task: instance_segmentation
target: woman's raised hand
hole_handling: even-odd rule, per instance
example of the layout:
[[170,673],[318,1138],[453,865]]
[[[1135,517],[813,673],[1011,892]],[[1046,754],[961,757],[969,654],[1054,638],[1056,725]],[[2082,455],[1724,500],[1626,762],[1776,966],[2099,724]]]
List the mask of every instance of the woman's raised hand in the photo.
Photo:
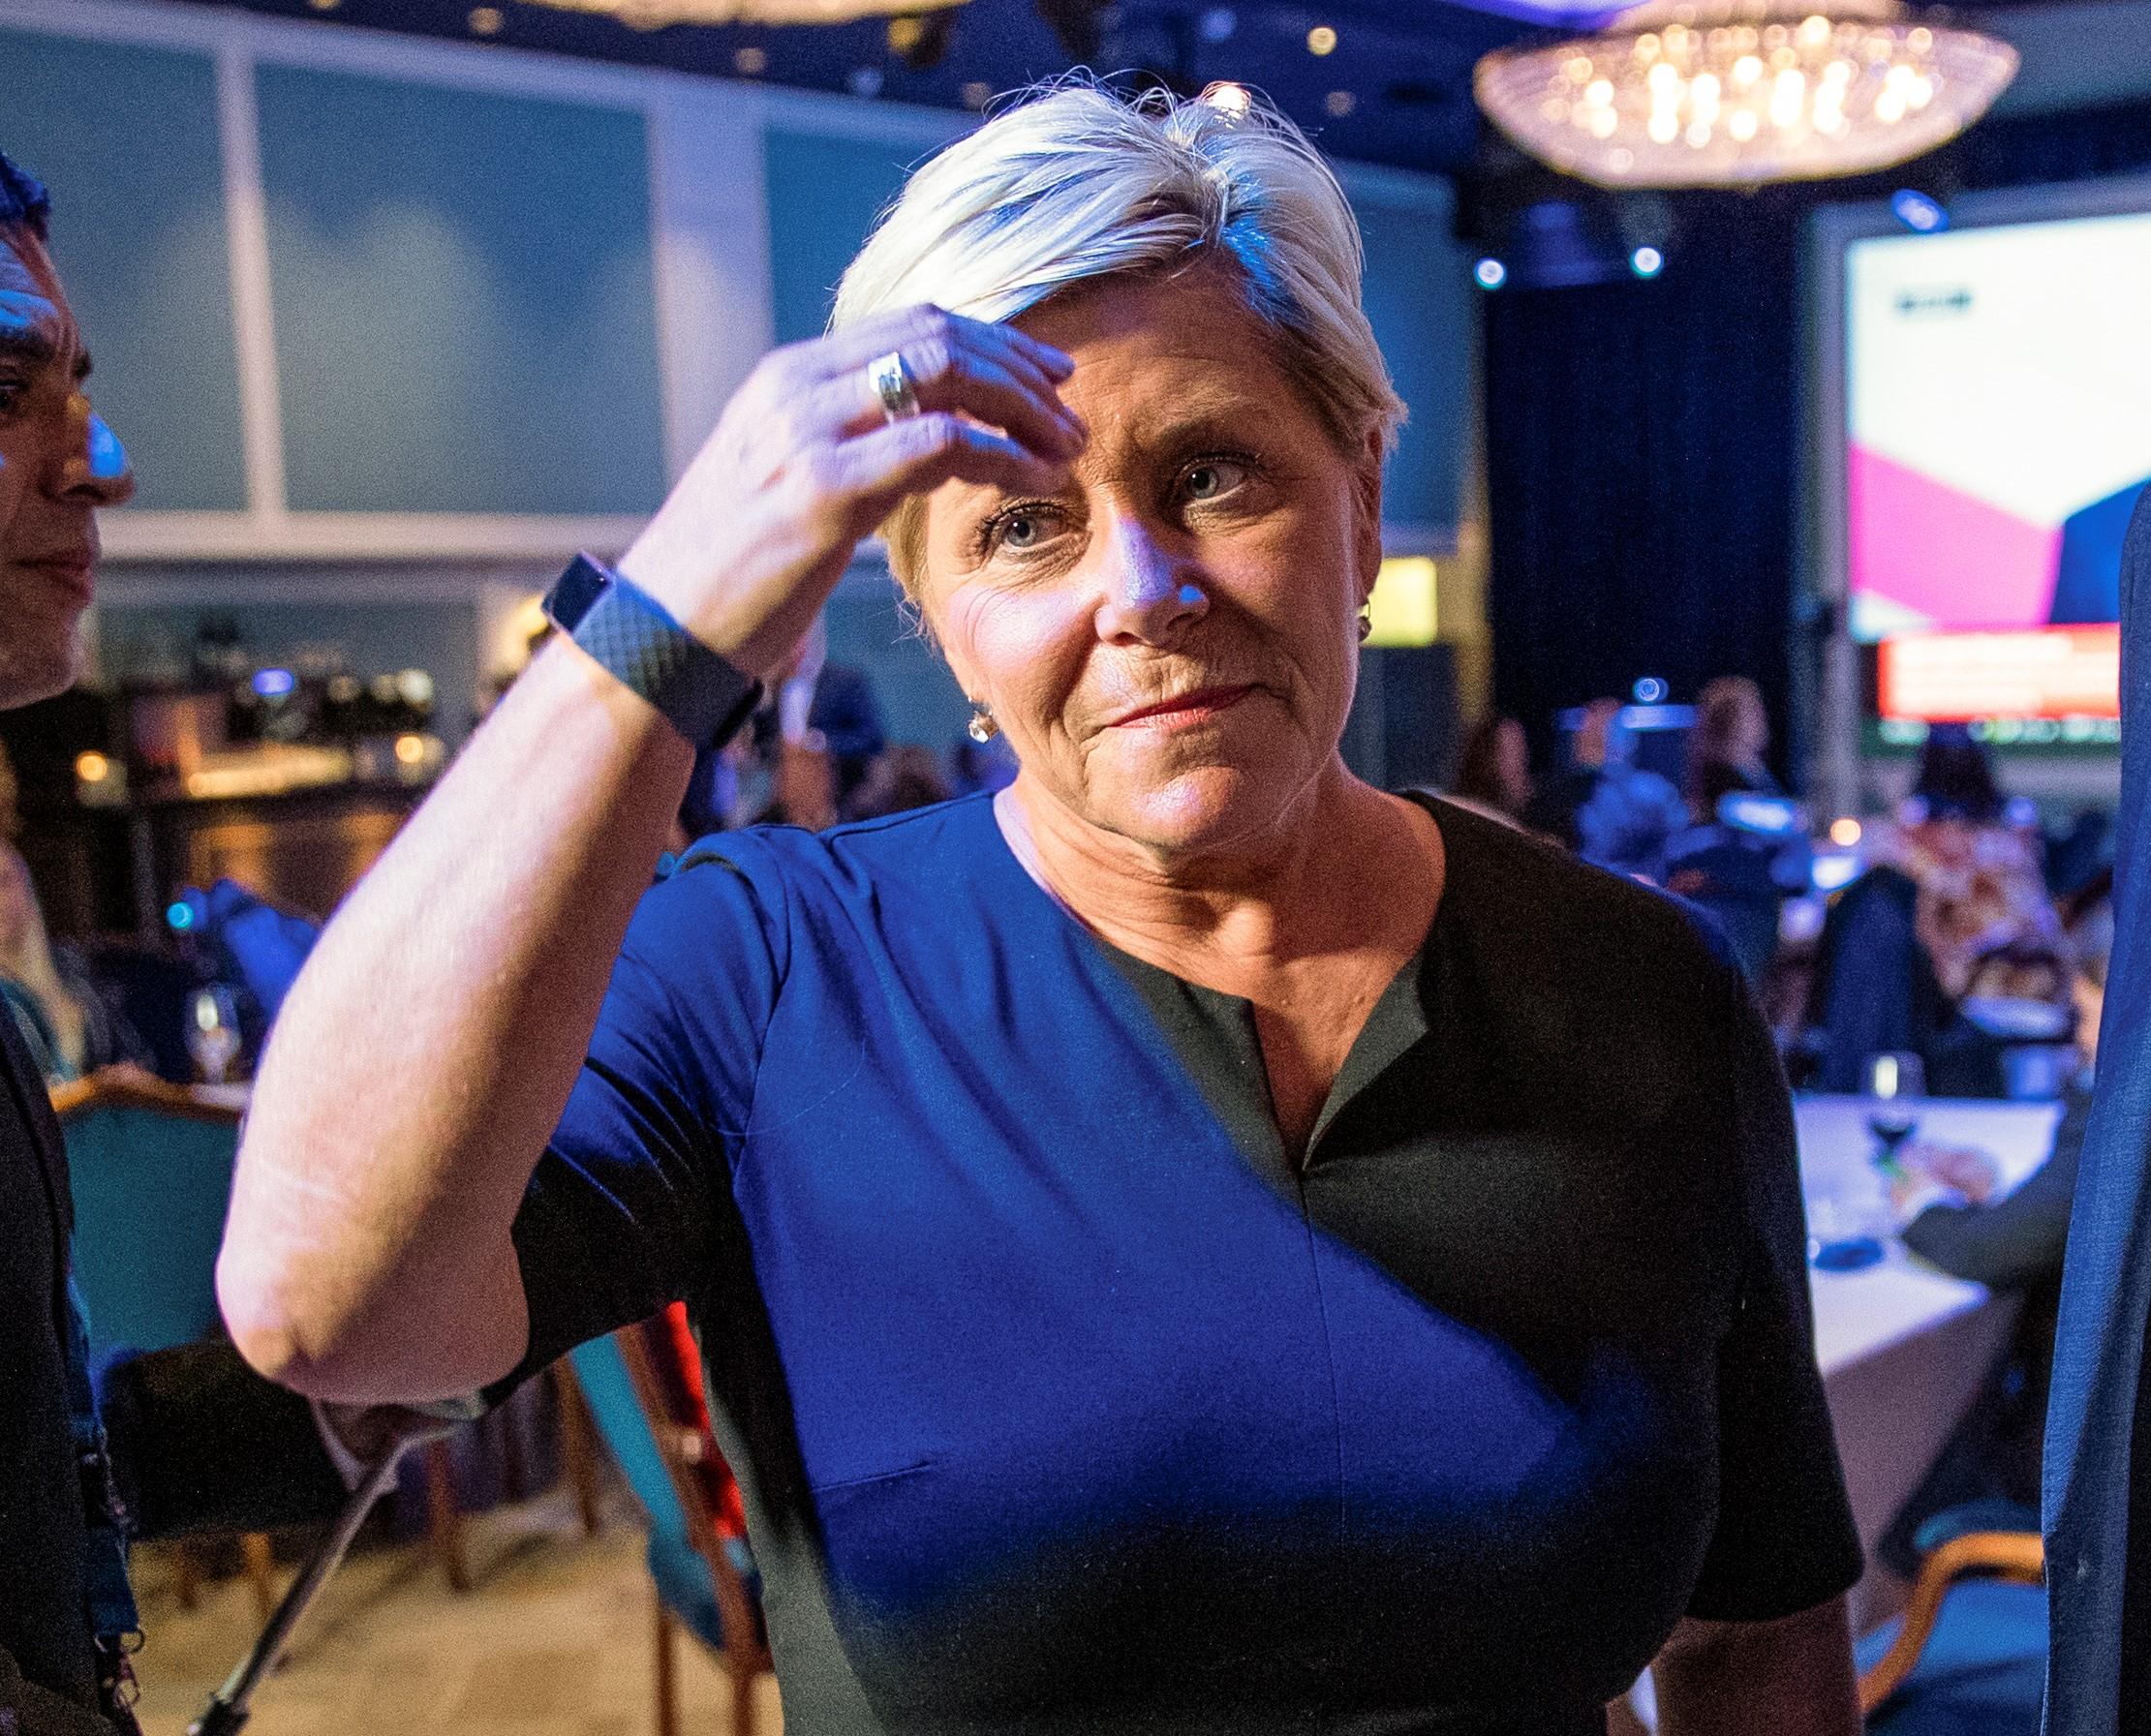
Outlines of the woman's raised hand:
[[[847,565],[855,548],[907,495],[925,493],[952,479],[1015,491],[1054,491],[1087,437],[1056,390],[1074,369],[1071,357],[1016,330],[920,306],[887,313],[830,336],[779,349],[762,359],[730,402],[712,436],[620,566],[623,572],[663,603],[686,627],[744,669],[762,674],[789,655]],[[918,412],[890,419],[870,372],[871,363],[893,352],[902,356],[916,397]]]

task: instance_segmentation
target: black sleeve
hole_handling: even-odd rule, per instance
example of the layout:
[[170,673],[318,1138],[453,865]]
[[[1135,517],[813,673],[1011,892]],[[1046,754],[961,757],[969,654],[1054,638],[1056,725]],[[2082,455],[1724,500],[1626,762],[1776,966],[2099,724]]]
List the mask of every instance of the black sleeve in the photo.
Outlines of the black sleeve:
[[691,1293],[699,1295],[711,1250],[711,1227],[752,1113],[754,1075],[782,979],[782,924],[730,861],[699,853],[691,867],[654,888],[639,906],[613,974],[585,1062],[555,1134],[534,1173],[512,1230],[530,1319],[529,1346],[518,1367],[483,1394],[494,1402],[576,1345],[649,1316]]
[[1863,1564],[1815,1353],[1795,1124],[1789,1095],[1767,1025],[1736,975],[1724,985],[1730,1043],[1730,1152],[1742,1173],[1741,1273],[1733,1321],[1718,1356],[1719,1503],[1716,1528],[1689,1605],[1689,1615],[1707,1620],[1769,1620],[1813,1607],[1846,1591],[1859,1578]]
[[2041,1280],[2059,1280],[2090,1103],[2089,1092],[2074,1093],[2057,1132],[2051,1156],[2013,1193],[1985,1206],[1933,1206],[1921,1212],[1904,1231],[1904,1241],[1913,1252],[1952,1275],[2001,1290],[2021,1290]]

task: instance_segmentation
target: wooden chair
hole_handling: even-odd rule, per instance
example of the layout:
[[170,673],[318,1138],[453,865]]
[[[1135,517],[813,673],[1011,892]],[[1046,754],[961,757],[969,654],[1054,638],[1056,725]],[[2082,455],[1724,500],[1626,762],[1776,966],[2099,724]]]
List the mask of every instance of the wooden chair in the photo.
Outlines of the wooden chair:
[[751,1563],[740,1544],[721,1535],[704,1473],[722,1460],[705,1423],[687,1416],[660,1371],[656,1323],[645,1323],[577,1348],[570,1359],[594,1419],[650,1519],[649,1563],[654,1585],[654,1663],[658,1736],[679,1736],[675,1636],[682,1624],[720,1656],[731,1684],[731,1736],[757,1736],[756,1680],[773,1669]]
[[1972,1532],[1950,1538],[1927,1556],[1903,1616],[1860,1641],[1860,1707],[1872,1736],[2039,1736],[2043,1688],[2046,1629],[2042,1538],[2034,1533]]

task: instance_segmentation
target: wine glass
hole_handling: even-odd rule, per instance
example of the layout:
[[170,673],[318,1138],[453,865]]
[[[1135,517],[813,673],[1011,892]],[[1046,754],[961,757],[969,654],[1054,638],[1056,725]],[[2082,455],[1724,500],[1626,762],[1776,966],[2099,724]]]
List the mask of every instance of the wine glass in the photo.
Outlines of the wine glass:
[[220,985],[211,985],[196,990],[188,1000],[186,1037],[188,1051],[204,1083],[224,1084],[243,1044],[237,1001],[230,990]]
[[1875,1101],[1865,1123],[1878,1147],[1872,1161],[1883,1177],[1886,1191],[1907,1178],[1899,1151],[1919,1128],[1919,1119],[1912,1112],[1912,1103],[1924,1094],[1923,1061],[1917,1053],[1890,1051],[1869,1056],[1862,1071],[1868,1096]]

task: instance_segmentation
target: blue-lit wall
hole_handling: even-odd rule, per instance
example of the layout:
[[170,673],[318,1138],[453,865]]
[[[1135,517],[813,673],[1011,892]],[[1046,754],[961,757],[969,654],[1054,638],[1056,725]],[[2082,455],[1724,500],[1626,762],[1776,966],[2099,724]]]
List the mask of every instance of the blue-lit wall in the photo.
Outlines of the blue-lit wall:
[[401,82],[273,64],[259,70],[258,90],[290,506],[302,511],[643,514],[661,503],[664,479],[646,122],[635,110]]
[[0,29],[0,148],[48,182],[55,198],[52,249],[96,358],[95,392],[109,419],[124,432],[140,474],[139,505],[148,510],[239,510],[246,503],[214,63],[207,55]]

